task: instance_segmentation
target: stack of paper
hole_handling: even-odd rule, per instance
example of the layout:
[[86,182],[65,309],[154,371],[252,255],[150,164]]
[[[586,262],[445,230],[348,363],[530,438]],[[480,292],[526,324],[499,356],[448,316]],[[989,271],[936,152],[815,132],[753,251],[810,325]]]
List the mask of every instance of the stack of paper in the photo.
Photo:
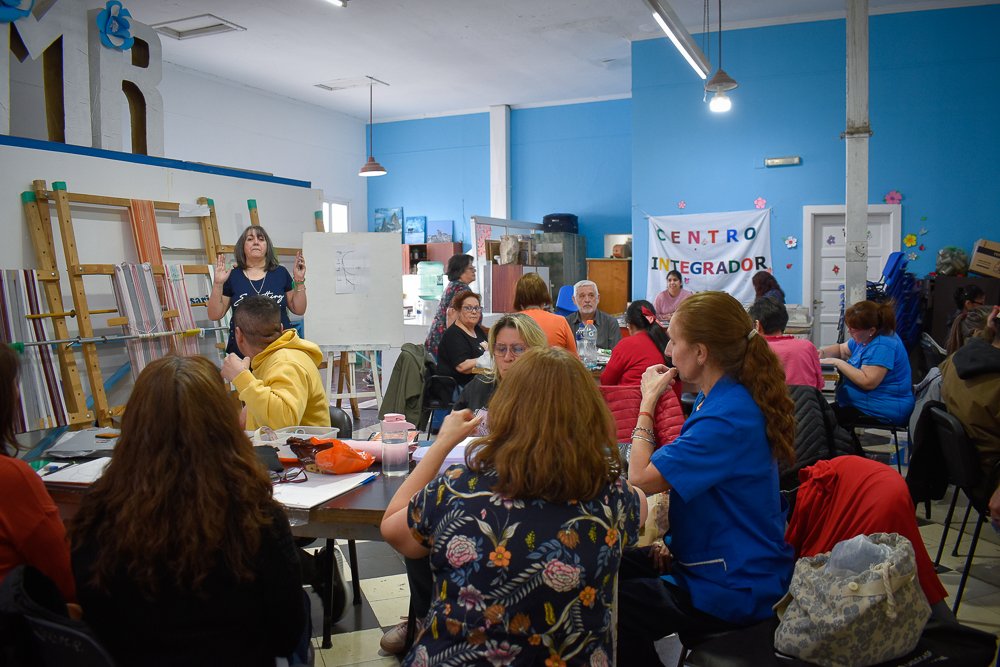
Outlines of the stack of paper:
[[102,457],[82,463],[75,464],[46,475],[43,479],[47,483],[57,483],[87,485],[91,484],[100,478],[111,459],[110,457]]

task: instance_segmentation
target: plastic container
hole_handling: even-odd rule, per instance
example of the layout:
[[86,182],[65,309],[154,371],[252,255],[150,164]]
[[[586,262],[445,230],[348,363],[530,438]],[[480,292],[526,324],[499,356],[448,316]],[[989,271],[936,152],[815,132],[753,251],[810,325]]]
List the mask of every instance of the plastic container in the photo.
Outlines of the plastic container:
[[432,261],[421,261],[417,266],[417,273],[420,278],[420,284],[418,290],[418,297],[428,300],[440,300],[443,293],[443,288],[442,279],[444,272],[444,268],[442,262]]
[[[292,436],[307,439],[314,437],[321,439],[329,439],[336,438],[340,430],[335,427],[291,426],[273,431],[263,426],[253,433],[252,441],[254,445],[270,445],[278,448],[278,458],[282,463],[290,465],[298,462],[298,458],[285,443]],[[271,441],[269,432],[273,432],[275,439]]]
[[585,325],[581,331],[581,336],[582,340],[581,349],[578,351],[581,359],[587,368],[593,368],[597,366],[597,356],[598,356],[596,344],[597,330],[592,320],[587,320]]
[[387,476],[405,476],[409,471],[409,453],[408,430],[416,427],[412,424],[407,422],[403,414],[393,413],[387,413],[381,422],[382,440],[382,473]]

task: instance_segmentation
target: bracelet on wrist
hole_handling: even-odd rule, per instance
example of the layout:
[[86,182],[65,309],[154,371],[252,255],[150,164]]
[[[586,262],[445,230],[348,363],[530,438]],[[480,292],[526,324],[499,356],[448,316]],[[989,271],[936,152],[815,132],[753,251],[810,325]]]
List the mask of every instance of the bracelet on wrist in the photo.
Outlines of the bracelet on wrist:
[[640,411],[638,414],[639,417],[645,416],[649,418],[651,421],[655,421],[653,416],[650,412],[646,411]]
[[632,436],[633,440],[637,439],[645,442],[655,447],[655,441],[642,435],[634,434]]
[[643,432],[647,434],[651,437],[655,438],[655,432],[651,429],[643,427],[637,425],[632,431],[633,435],[637,432]]

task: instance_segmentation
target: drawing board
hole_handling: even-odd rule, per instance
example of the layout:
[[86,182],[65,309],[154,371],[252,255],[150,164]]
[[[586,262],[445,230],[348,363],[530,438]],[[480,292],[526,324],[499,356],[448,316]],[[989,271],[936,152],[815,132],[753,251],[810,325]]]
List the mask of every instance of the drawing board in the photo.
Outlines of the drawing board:
[[400,347],[403,341],[402,252],[399,233],[336,233],[311,232],[303,234],[303,252],[307,266],[308,305],[305,315],[305,338],[321,346],[349,346],[359,349],[373,349],[372,345]]

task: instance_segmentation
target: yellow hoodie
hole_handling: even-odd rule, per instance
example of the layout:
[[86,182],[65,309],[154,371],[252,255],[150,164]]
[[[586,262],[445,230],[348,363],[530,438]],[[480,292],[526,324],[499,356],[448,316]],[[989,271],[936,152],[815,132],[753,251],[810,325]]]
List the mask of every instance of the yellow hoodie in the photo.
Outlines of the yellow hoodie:
[[295,329],[285,331],[263,351],[253,357],[251,364],[252,371],[243,371],[232,380],[247,408],[246,430],[255,430],[261,426],[268,426],[275,430],[290,426],[330,426],[328,399],[318,369],[324,355],[316,344],[299,338]]

